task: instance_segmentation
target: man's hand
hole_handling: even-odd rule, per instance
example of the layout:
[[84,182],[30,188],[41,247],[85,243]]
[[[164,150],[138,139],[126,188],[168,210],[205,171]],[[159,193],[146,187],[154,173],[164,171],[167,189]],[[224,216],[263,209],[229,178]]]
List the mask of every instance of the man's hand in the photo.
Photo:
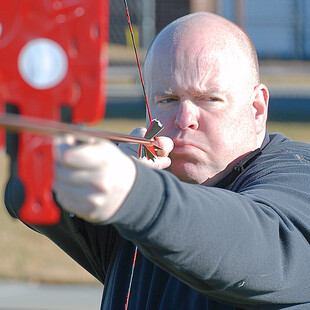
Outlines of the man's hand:
[[[169,167],[172,162],[168,156],[171,151],[172,151],[173,147],[173,142],[170,138],[166,137],[157,137],[157,145],[163,149],[157,151],[157,157],[155,161],[149,160],[144,157],[140,159],[138,154],[139,146],[140,145],[134,144],[120,143],[119,146],[122,151],[128,155],[138,160],[149,167],[159,169],[165,169]],[[135,129],[131,134],[131,136],[139,137],[143,137],[148,129],[141,127]]]
[[119,148],[109,141],[104,140],[96,141],[92,143],[77,144],[71,136],[71,140],[69,144],[60,144],[57,148],[57,155],[55,183],[54,189],[57,196],[57,199],[64,209],[82,218],[91,222],[101,222],[107,220],[113,216],[119,209],[129,193],[134,183],[136,175],[136,167],[132,159],[124,154]]

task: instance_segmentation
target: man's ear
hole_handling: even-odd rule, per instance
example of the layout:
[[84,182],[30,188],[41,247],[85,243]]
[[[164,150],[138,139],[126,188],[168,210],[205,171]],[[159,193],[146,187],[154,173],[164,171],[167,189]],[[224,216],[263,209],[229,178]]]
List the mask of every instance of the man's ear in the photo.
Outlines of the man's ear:
[[266,85],[265,85],[261,83],[254,87],[254,89],[252,97],[252,107],[254,118],[256,125],[256,133],[259,134],[263,131],[265,130],[268,112],[269,96],[269,91]]

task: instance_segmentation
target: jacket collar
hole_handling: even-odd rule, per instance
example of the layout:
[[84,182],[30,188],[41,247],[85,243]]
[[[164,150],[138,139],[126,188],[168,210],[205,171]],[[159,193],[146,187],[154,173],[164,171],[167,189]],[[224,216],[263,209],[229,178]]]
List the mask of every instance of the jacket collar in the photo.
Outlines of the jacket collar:
[[255,159],[261,155],[263,149],[267,146],[270,141],[269,133],[266,131],[265,137],[261,147],[255,150],[248,154],[244,157],[235,165],[230,173],[216,184],[215,187],[223,188],[227,188],[237,177],[240,173],[244,171]]

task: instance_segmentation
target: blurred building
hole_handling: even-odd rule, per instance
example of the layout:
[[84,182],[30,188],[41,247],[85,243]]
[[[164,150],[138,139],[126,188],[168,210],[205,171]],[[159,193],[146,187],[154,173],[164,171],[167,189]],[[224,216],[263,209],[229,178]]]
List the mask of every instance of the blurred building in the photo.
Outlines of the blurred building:
[[[198,0],[131,0],[129,3],[132,22],[138,27],[139,33],[139,37],[142,47],[146,48],[153,38],[153,36],[169,23],[179,17],[187,14],[191,12],[202,11],[207,11],[216,13],[225,17],[233,21],[245,29],[251,36],[258,51],[260,58],[285,59],[310,59],[310,0],[304,0]],[[126,44],[126,37],[125,35],[126,23],[122,1],[110,1],[110,13],[111,17],[110,34],[110,38],[111,42],[116,43]],[[150,36],[144,40],[143,36]]]
[[[260,58],[287,59],[293,59],[310,60],[310,0],[275,0],[271,1],[267,0],[238,0],[236,1],[222,0],[221,16],[222,15],[231,20],[236,22],[246,30],[252,37]],[[239,2],[239,6],[235,4]]]
[[203,11],[213,12],[223,16],[233,21],[246,30],[252,37],[260,58],[285,59],[310,59],[310,0],[208,0],[156,0],[156,28],[157,32],[171,21],[190,12]]

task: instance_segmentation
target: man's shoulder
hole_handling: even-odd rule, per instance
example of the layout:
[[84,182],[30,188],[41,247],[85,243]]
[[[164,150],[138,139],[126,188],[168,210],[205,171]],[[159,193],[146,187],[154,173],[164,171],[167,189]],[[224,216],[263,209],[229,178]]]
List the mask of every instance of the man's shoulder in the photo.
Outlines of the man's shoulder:
[[310,167],[310,144],[304,142],[292,140],[281,133],[274,133],[269,135],[269,143],[262,149],[262,153],[258,160],[260,162],[265,162],[266,164],[270,164],[273,162],[286,162],[293,164],[294,160],[298,163],[304,164],[308,164]]
[[294,187],[303,187],[305,186],[299,183],[305,183],[310,184],[310,144],[292,140],[279,132],[275,134],[268,134],[261,150],[260,151],[239,175],[229,187],[230,190],[237,191],[244,190],[250,187],[264,185],[271,188],[277,186],[277,184]]

